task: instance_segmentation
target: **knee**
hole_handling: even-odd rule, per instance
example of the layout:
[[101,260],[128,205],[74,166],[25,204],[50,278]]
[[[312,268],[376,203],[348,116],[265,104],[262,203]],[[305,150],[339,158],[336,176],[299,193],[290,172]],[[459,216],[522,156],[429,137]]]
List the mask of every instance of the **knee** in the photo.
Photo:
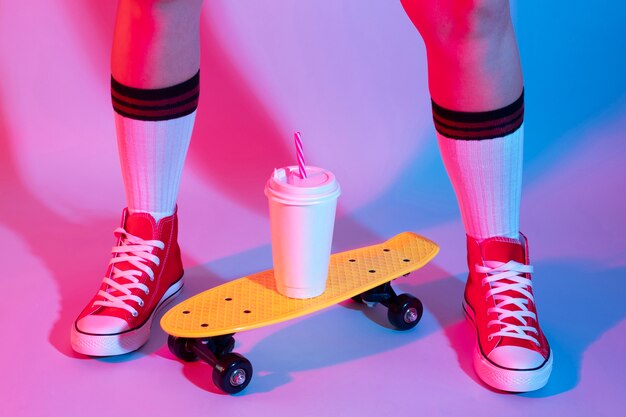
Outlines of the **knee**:
[[511,25],[509,4],[509,0],[449,0],[441,1],[419,0],[400,0],[407,14],[418,30],[426,43],[435,43],[442,44],[498,36]]

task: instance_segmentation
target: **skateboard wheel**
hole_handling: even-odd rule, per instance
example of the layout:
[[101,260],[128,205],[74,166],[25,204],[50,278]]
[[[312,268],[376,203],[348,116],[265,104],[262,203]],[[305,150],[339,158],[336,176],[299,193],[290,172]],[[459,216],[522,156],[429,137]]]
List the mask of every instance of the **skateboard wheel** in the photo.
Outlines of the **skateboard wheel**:
[[180,359],[186,362],[192,362],[198,360],[198,358],[196,354],[188,348],[188,344],[192,339],[177,337],[169,335],[168,340],[168,347],[171,353]]
[[228,353],[222,357],[219,364],[213,370],[212,376],[214,384],[224,392],[230,394],[235,394],[240,392],[247,387],[252,377],[253,371],[251,363],[246,358],[239,354],[235,353]]
[[423,314],[423,306],[420,300],[409,294],[401,294],[394,299],[389,305],[388,312],[388,318],[390,323],[399,330],[408,330],[416,326]]

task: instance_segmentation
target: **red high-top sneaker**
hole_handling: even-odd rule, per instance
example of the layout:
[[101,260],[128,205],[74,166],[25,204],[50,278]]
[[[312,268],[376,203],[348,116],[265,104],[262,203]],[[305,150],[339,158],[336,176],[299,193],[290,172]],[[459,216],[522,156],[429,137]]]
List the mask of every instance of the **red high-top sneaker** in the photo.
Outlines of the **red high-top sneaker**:
[[83,354],[95,356],[109,356],[131,352],[141,347],[149,338],[151,323],[157,309],[178,294],[183,284],[182,276],[183,272],[180,251],[177,241],[177,213],[159,220],[158,225],[149,213],[130,213],[125,209],[122,216],[122,226],[116,229],[117,244],[112,250],[113,255],[103,281],[98,292],[87,305],[73,325],[71,333],[71,343],[74,350]]
[[539,389],[546,384],[551,372],[553,357],[547,341],[539,325],[532,287],[531,276],[532,268],[529,264],[527,241],[524,235],[520,234],[519,240],[502,237],[493,237],[480,242],[468,236],[468,257],[469,275],[465,291],[464,310],[477,332],[477,344],[474,355],[474,367],[479,377],[487,384],[497,389],[514,392],[525,392]]

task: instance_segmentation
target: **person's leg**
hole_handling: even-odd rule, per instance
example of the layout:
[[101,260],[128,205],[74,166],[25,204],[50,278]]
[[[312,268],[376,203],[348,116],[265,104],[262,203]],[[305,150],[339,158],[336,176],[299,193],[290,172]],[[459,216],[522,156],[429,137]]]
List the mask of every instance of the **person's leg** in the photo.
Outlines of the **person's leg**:
[[436,103],[445,108],[468,112],[480,112],[502,108],[514,102],[522,93],[523,83],[519,54],[510,16],[508,0],[456,0],[432,1],[402,0],[403,6],[424,40],[427,49],[429,86],[432,98]]
[[479,239],[502,235],[517,238],[521,189],[523,130],[521,126],[523,119],[523,84],[519,56],[507,0],[459,1],[428,1],[404,0],[405,8],[424,39],[428,58],[429,85],[433,104],[433,114],[443,159],[455,189],[468,235]]
[[519,232],[519,212],[521,193],[524,100],[520,60],[510,15],[508,0],[438,1],[402,0],[403,6],[424,40],[427,49],[429,82],[433,105],[433,116],[442,157],[457,196],[468,241],[468,261],[469,273],[464,306],[478,333],[478,342],[474,362],[478,374],[487,383],[497,388],[512,391],[526,391],[539,388],[546,383],[551,370],[552,358],[548,344],[539,326],[532,292],[526,240]]
[[199,90],[199,17],[202,0],[120,0],[118,8],[112,53],[112,76],[111,89],[117,132],[118,146],[129,210],[133,212],[149,212],[157,219],[171,215],[174,211],[180,178],[194,122]]
[[74,324],[71,335],[72,348],[81,353],[98,356],[121,354],[136,350],[148,340],[152,320],[157,308],[178,293],[182,285],[182,267],[177,239],[176,201],[181,174],[193,127],[199,92],[199,19],[202,0],[119,0],[112,54],[111,90],[120,159],[128,207],[123,214],[121,227],[116,230],[117,245],[113,249],[113,257],[98,292],[87,305]]

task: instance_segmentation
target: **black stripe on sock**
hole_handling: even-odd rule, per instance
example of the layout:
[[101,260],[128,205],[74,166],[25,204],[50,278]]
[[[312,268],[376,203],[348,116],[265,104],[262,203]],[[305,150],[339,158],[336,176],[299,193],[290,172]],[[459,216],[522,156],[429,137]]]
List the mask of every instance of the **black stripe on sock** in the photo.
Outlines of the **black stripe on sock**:
[[199,70],[192,78],[176,85],[158,89],[143,89],[126,86],[111,77],[111,92],[112,104],[115,111],[122,116],[138,120],[153,121],[168,120],[185,116],[194,112],[197,108],[199,96]]
[[137,120],[148,121],[156,121],[171,120],[182,117],[186,116],[192,113],[197,109],[193,108],[188,110],[176,113],[171,113],[166,116],[154,116],[138,115],[124,111],[120,109],[115,109],[115,112],[124,117]]
[[482,140],[505,136],[517,130],[523,122],[524,110],[524,91],[522,91],[520,97],[511,104],[499,109],[482,112],[464,112],[447,109],[432,101],[433,118],[436,130],[441,134],[450,138],[462,140]]
[[133,103],[129,103],[117,98],[118,97],[112,97],[112,101],[115,108],[117,104],[140,110],[163,110],[170,109],[184,105],[193,101],[198,101],[199,97],[199,93],[197,93],[182,101],[178,101],[170,105],[151,106],[147,106],[139,105]]
[[126,97],[142,100],[160,100],[174,98],[194,89],[199,85],[199,70],[193,77],[181,83],[168,87],[157,89],[143,89],[126,86],[120,83],[111,76],[111,89]]

